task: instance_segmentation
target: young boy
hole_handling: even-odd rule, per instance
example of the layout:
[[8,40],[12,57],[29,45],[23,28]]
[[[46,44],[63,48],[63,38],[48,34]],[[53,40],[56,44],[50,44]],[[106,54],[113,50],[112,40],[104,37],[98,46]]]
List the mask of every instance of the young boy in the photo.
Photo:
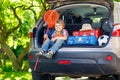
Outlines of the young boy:
[[[40,52],[35,55],[39,56],[42,56],[47,58],[50,59],[52,58],[53,54],[55,54],[57,50],[61,47],[65,40],[67,40],[68,34],[67,30],[64,29],[65,25],[64,21],[62,20],[58,20],[55,24],[55,30],[52,34],[51,37],[53,38],[49,39],[47,34],[44,35],[45,40],[46,39],[44,43],[43,44],[40,49],[42,50]],[[49,49],[50,44],[52,44],[52,45]],[[48,53],[44,53],[47,52],[48,51]]]

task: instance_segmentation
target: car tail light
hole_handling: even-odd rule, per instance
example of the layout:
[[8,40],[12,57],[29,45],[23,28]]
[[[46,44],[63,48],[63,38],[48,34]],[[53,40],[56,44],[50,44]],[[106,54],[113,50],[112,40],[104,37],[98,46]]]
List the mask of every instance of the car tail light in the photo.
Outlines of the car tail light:
[[30,34],[30,38],[33,38],[33,32],[30,32],[29,36]]
[[114,24],[114,28],[113,31],[112,36],[119,36],[120,38],[120,23],[116,23],[118,24]]
[[113,36],[120,36],[120,29],[117,30],[112,33]]
[[58,64],[71,64],[71,61],[69,60],[60,60],[59,59]]
[[111,61],[113,58],[111,55],[107,55],[106,58],[107,61]]
[[30,58],[31,60],[34,58],[33,54],[30,54],[29,56],[29,60]]

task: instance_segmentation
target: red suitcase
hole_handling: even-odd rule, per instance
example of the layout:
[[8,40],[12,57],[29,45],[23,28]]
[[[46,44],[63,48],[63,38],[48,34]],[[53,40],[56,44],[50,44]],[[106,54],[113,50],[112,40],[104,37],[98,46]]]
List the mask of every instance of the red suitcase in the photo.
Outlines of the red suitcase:
[[72,35],[75,36],[81,36],[86,35],[87,36],[94,35],[98,38],[102,33],[100,29],[98,28],[91,30],[87,30],[77,31],[73,31]]

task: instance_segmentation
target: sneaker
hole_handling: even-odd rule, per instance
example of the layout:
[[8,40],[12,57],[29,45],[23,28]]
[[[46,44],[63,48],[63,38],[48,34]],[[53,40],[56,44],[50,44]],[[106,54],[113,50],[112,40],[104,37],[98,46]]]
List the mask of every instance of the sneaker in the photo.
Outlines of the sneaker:
[[46,58],[51,59],[54,53],[53,51],[49,51],[48,53],[42,55]]
[[45,53],[44,52],[43,50],[39,52],[35,55],[37,56],[41,56]]

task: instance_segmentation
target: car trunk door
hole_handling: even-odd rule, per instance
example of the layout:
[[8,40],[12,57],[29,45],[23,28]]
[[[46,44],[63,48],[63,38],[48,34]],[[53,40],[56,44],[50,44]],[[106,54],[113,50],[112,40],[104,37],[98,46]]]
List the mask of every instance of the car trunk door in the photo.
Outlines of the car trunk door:
[[83,2],[90,3],[88,2],[93,3],[95,3],[107,6],[109,8],[113,9],[113,0],[46,0],[47,3],[52,4],[58,2],[63,2],[61,3],[68,2],[72,2],[70,3],[74,2],[72,3],[77,2]]

